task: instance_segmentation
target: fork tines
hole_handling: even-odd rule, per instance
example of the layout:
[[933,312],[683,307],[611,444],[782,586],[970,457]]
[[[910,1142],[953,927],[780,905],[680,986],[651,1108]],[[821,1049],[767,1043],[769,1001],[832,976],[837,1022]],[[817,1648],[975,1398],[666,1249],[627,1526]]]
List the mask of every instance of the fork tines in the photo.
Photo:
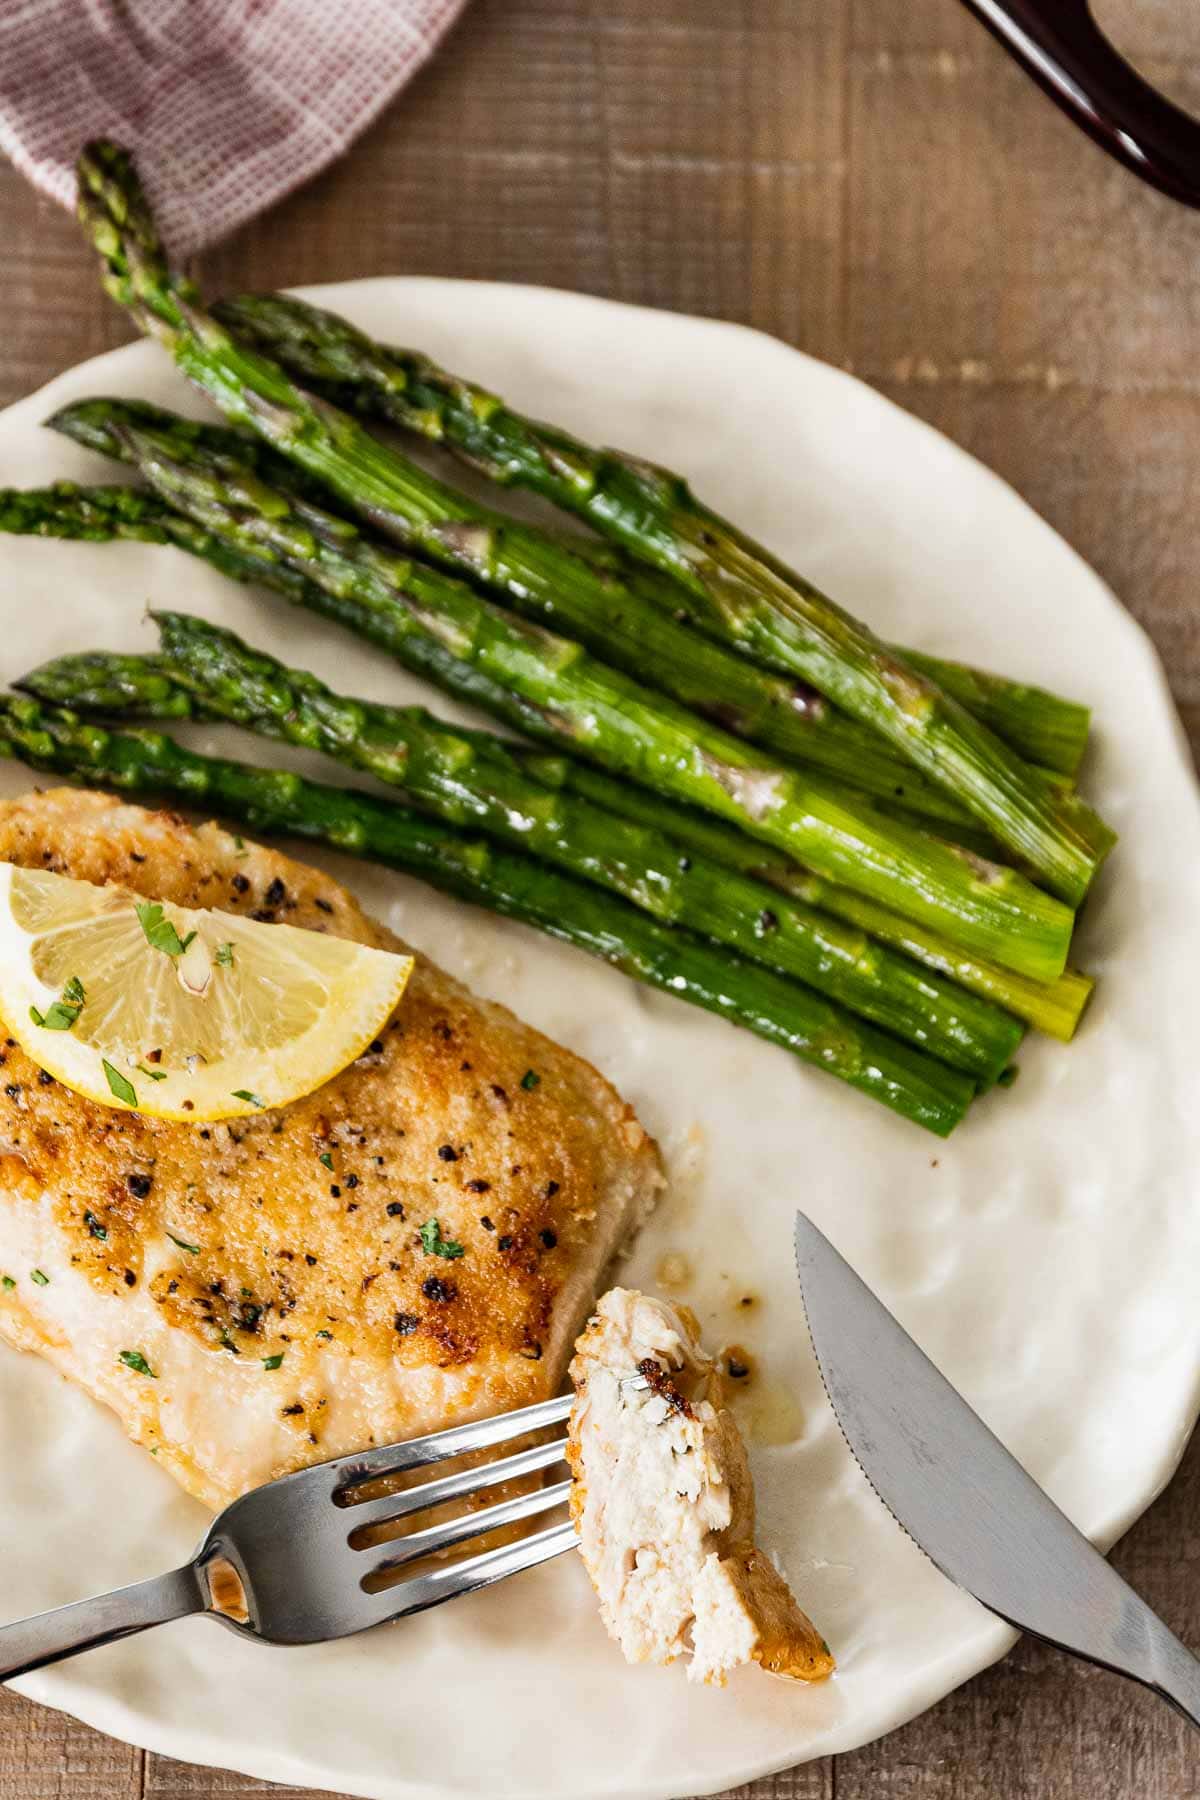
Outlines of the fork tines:
[[[468,1502],[491,1489],[535,1475],[564,1461],[565,1435],[538,1442],[491,1461],[478,1459],[486,1449],[546,1431],[567,1419],[572,1399],[567,1396],[348,1459],[338,1470],[333,1499],[343,1510],[351,1550],[386,1549],[387,1554],[370,1561],[362,1577],[363,1596],[378,1600],[380,1621],[417,1612],[488,1585],[574,1548],[577,1540],[570,1520],[442,1563],[398,1581],[399,1572],[529,1520],[566,1504],[572,1484],[569,1478],[507,1496],[475,1510],[459,1510],[453,1516],[380,1544],[379,1537],[386,1528],[454,1501]],[[356,1500],[355,1494],[364,1487],[455,1458],[472,1456],[471,1465],[393,1493]]]

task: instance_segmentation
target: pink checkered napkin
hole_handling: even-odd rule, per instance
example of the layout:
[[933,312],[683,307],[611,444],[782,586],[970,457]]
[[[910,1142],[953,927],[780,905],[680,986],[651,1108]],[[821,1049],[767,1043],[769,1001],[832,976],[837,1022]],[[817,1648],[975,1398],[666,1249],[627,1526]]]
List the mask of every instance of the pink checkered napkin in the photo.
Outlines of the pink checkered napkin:
[[185,257],[263,211],[340,155],[425,61],[465,0],[0,0],[0,147],[41,190],[68,206],[75,199],[74,159],[91,136],[106,135],[133,149],[173,254]]

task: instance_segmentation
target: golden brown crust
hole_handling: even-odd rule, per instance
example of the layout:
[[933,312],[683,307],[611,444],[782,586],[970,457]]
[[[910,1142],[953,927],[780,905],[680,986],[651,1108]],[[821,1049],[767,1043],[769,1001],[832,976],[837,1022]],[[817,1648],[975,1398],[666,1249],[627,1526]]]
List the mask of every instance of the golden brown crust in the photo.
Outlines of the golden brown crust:
[[[377,1439],[402,1436],[406,1418],[394,1371],[446,1372],[456,1405],[520,1405],[555,1391],[577,1318],[595,1290],[574,1294],[581,1268],[598,1278],[597,1247],[617,1216],[641,1218],[662,1184],[657,1150],[625,1103],[594,1069],[496,1005],[480,1000],[419,953],[405,999],[375,1046],[322,1088],[283,1110],[202,1128],[98,1107],[46,1079],[13,1041],[0,1045],[0,1142],[8,1158],[0,1205],[24,1182],[47,1192],[59,1239],[98,1294],[117,1299],[147,1287],[169,1325],[207,1351],[257,1360],[286,1352],[288,1372],[306,1371],[302,1409],[290,1416],[293,1466],[332,1453],[321,1419],[321,1368],[331,1359],[361,1359],[382,1370]],[[99,794],[57,790],[0,806],[0,859],[53,869],[184,905],[250,914],[389,948],[399,946],[333,878],[209,824],[195,827],[172,813],[150,813]],[[452,1260],[426,1253],[418,1229],[430,1218],[466,1253]],[[28,1344],[32,1333],[17,1296],[0,1309],[0,1330]],[[160,1267],[164,1233],[176,1246]]]
[[757,1640],[752,1653],[754,1660],[770,1673],[796,1680],[813,1681],[824,1679],[833,1672],[836,1664],[827,1644],[794,1599],[787,1584],[765,1554],[752,1543],[730,1544],[722,1550],[722,1568],[732,1582],[742,1605],[757,1629]]
[[[746,1447],[726,1399],[721,1367],[701,1349],[698,1321],[689,1310],[621,1288],[606,1293],[577,1343],[569,1373],[577,1393],[568,1428],[566,1459],[575,1478],[570,1503],[586,1567],[599,1595],[605,1622],[630,1661],[671,1662],[691,1643],[690,1679],[722,1683],[728,1668],[752,1659],[773,1673],[808,1682],[831,1674],[834,1658],[773,1565],[755,1543],[755,1493]],[[686,1465],[691,1476],[680,1482],[675,1471]]]

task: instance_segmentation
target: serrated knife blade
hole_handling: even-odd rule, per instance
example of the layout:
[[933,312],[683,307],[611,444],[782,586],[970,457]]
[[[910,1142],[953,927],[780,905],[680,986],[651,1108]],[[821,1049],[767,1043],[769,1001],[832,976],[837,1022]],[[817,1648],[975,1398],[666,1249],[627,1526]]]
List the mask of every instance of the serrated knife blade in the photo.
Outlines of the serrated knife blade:
[[880,1500],[941,1572],[1006,1622],[1087,1661],[1131,1677],[1151,1688],[1200,1728],[1200,1664],[1059,1509],[956,1391],[816,1226],[801,1212],[795,1226],[796,1261],[813,1348],[830,1402],[849,1447]]

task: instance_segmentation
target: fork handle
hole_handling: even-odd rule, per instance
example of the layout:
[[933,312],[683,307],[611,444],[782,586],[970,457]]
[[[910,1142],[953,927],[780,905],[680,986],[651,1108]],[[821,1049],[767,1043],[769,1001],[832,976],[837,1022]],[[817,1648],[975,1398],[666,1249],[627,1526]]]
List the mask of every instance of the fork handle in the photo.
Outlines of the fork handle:
[[207,1608],[195,1566],[190,1566],[102,1595],[64,1606],[0,1628],[0,1684],[48,1664]]

